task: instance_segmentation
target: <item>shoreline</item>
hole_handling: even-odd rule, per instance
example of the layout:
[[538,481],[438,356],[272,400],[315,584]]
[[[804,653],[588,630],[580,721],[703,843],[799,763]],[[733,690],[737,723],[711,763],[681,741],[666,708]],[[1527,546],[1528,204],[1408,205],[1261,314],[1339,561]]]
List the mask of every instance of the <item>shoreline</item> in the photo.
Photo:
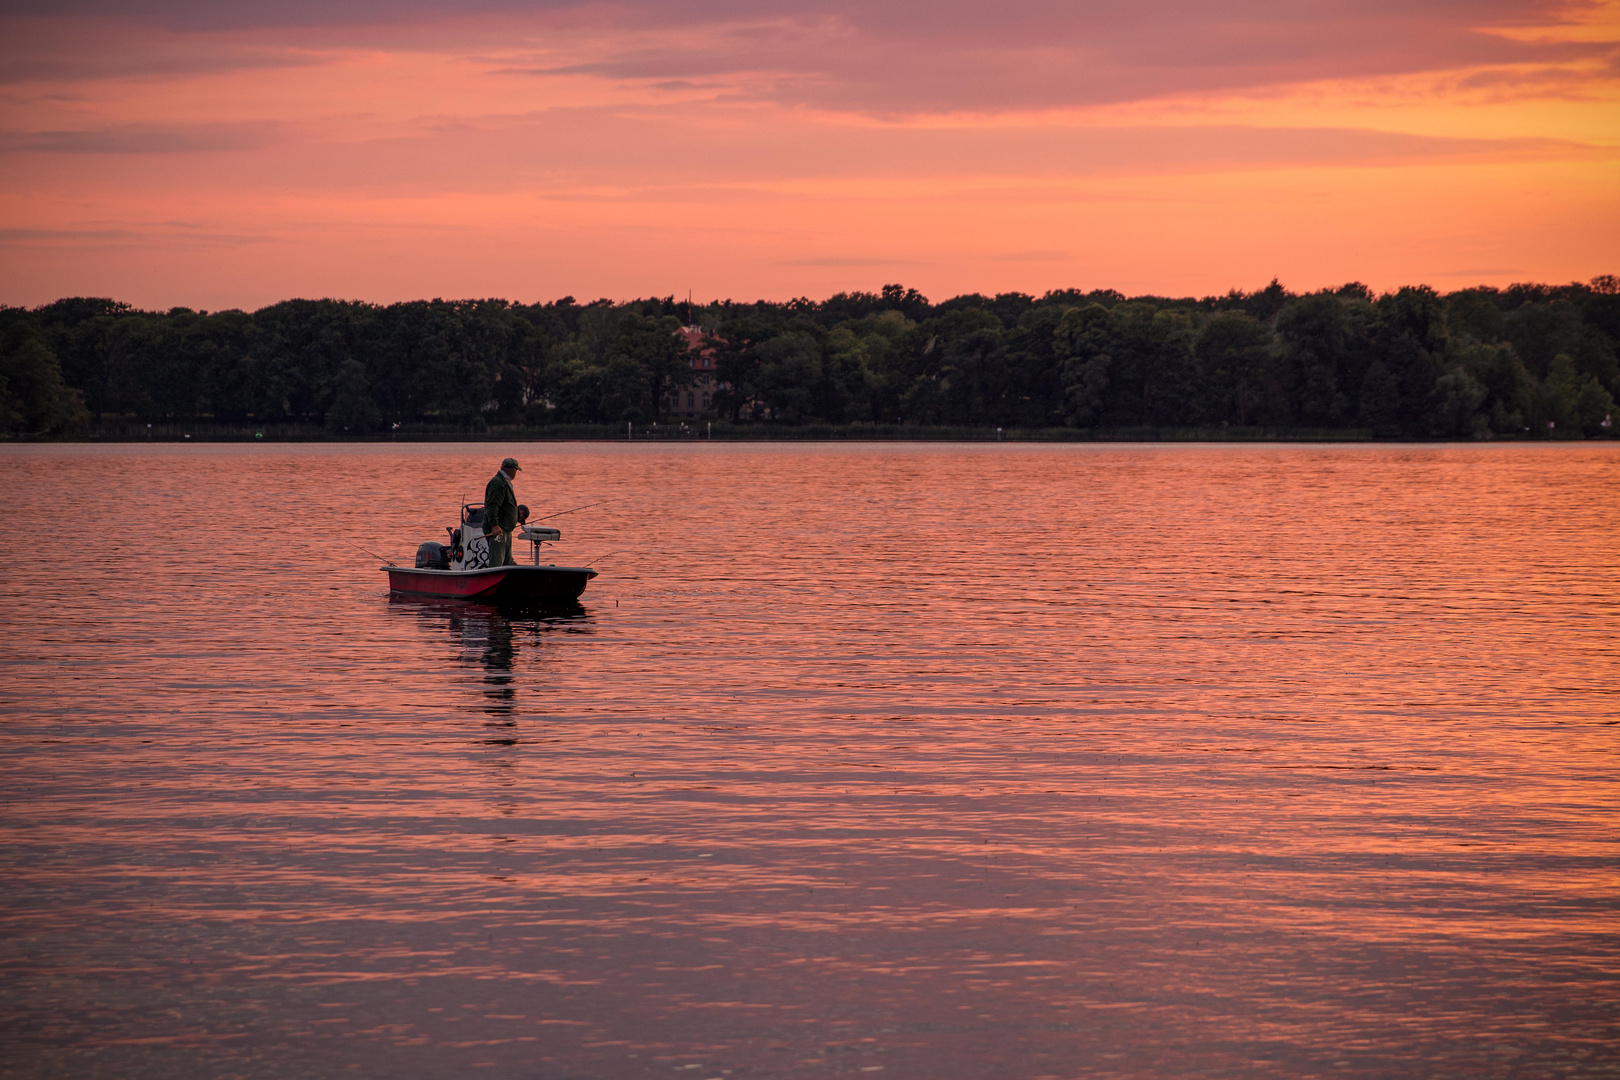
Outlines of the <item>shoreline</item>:
[[156,425],[145,431],[129,428],[64,436],[0,436],[0,444],[270,443],[332,443],[679,442],[879,442],[1164,443],[1474,443],[1492,441],[1532,443],[1610,441],[1614,436],[1585,436],[1579,433],[1495,435],[1484,438],[1414,438],[1409,435],[1377,435],[1370,429],[1174,427],[1006,429],[911,425],[805,425],[793,427],[699,423],[691,425],[674,424],[631,430],[605,425],[500,426],[478,431],[454,430],[414,430],[360,434],[333,433],[318,425],[280,425],[258,428],[244,425],[188,424]]

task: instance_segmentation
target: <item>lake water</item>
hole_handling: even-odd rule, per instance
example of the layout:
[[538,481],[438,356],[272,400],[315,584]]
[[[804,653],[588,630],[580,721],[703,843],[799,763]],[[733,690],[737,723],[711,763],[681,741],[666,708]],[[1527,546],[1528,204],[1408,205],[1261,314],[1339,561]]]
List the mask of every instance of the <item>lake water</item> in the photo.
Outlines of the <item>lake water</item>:
[[[0,1076],[711,1078],[865,1076],[914,1078],[1616,1076],[1620,1062],[1620,444],[1409,446],[642,445],[5,446],[0,467],[10,558],[0,580]],[[610,504],[556,519],[565,539],[545,560],[599,567],[579,610],[541,618],[389,598],[376,554],[409,562],[419,541],[439,538],[507,452],[523,461],[518,495],[541,515],[602,499]]]

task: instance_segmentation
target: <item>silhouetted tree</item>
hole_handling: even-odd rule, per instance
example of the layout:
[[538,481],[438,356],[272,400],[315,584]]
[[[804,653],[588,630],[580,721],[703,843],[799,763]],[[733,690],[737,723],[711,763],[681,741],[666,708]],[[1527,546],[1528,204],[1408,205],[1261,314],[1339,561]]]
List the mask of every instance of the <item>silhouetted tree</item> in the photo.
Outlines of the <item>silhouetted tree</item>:
[[1382,438],[1546,436],[1614,435],[1601,425],[1620,393],[1620,281],[1605,276],[1586,283],[1463,289],[1445,296],[1418,285],[1376,297],[1360,283],[1300,296],[1273,281],[1263,290],[1204,297],[1126,296],[1112,289],[961,295],[936,303],[900,284],[813,300],[687,303],[666,295],[623,302],[562,300],[525,305],[499,300],[427,300],[385,305],[329,300],[289,300],[254,312],[140,311],[109,299],[69,298],[36,309],[0,311],[0,420],[8,433],[63,433],[114,421],[320,424],[340,435],[414,424],[467,431],[499,424],[658,422],[694,373],[681,323],[701,323],[717,363],[712,415],[742,422],[952,424],[984,427],[1274,425],[1369,429]]

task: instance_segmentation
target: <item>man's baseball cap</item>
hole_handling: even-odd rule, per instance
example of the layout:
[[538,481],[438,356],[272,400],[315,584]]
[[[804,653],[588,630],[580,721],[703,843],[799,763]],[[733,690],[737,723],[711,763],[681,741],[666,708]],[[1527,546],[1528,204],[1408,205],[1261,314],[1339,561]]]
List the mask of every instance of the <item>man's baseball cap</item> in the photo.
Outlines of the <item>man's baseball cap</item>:
[[515,458],[508,457],[503,460],[501,467],[504,469],[509,468],[515,471],[521,471],[521,468]]

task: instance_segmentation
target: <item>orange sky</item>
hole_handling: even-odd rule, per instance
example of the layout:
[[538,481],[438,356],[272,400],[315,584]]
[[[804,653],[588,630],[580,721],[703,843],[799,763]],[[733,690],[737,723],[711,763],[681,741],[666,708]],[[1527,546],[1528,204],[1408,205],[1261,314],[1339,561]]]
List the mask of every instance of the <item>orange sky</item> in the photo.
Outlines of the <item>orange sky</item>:
[[1337,3],[1011,0],[1004,4],[704,0],[678,5],[466,0],[453,20],[419,0],[209,4],[202,1],[22,0],[0,23],[0,303],[33,305],[66,295],[106,295],[148,307],[251,308],[292,296],[580,298],[662,295],[778,299],[905,282],[937,300],[962,292],[1104,287],[1182,294],[1260,287],[1274,275],[1296,290],[1360,280],[1375,287],[1579,280],[1620,268],[1620,4],[1437,0]]

